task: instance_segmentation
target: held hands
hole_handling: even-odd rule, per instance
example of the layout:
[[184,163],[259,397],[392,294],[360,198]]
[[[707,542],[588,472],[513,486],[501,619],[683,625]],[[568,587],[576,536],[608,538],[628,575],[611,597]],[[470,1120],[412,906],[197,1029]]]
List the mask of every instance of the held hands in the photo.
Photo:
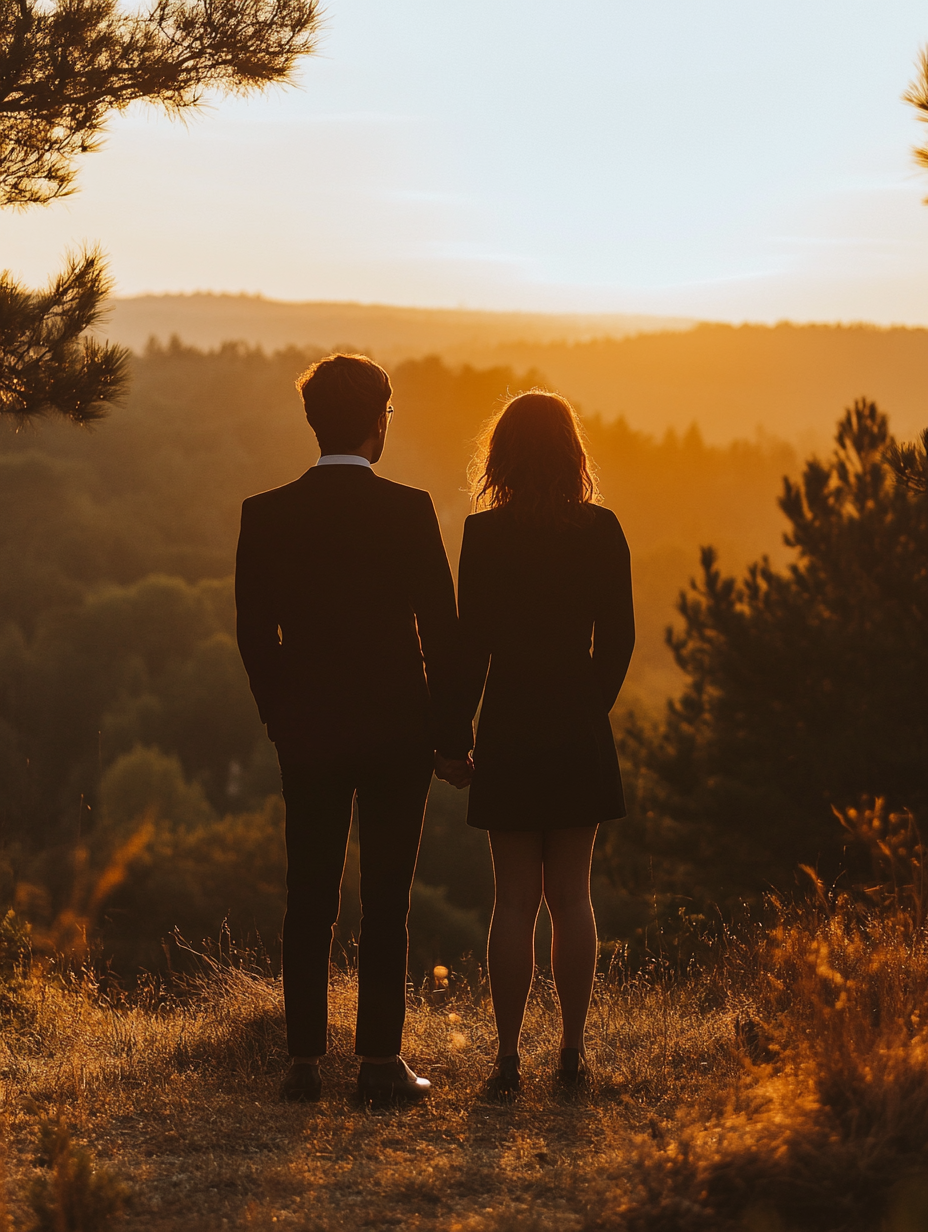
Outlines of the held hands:
[[440,753],[436,751],[435,756],[435,773],[437,777],[459,789],[469,786],[473,773],[473,762],[470,753],[466,759],[458,759],[446,758]]

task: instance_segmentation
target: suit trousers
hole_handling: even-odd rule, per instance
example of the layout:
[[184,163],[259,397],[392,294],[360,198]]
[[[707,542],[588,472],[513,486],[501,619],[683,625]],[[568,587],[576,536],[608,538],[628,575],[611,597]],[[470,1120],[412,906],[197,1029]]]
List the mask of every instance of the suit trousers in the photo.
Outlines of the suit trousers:
[[359,816],[362,924],[358,941],[358,1002],[355,1050],[358,1055],[387,1056],[400,1052],[405,1018],[408,944],[407,918],[433,764],[433,752],[420,745],[336,754],[320,758],[280,741],[277,746],[286,811],[287,905],[283,931],[282,961],[288,1048],[291,1056],[323,1055],[327,1048],[329,965],[355,797]]

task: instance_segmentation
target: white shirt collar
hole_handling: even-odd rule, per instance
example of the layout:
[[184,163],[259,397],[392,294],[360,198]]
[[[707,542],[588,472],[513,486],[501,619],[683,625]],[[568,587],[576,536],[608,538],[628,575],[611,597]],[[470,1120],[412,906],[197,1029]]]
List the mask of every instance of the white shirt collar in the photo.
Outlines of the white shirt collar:
[[359,466],[371,468],[371,464],[368,459],[356,454],[330,454],[320,456],[315,466],[332,465],[346,465]]

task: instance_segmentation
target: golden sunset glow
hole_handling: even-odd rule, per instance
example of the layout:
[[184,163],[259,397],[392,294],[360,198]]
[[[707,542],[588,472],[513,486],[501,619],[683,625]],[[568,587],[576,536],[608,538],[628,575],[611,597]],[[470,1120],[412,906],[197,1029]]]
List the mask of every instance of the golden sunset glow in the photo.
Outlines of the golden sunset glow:
[[4,263],[38,283],[57,254],[75,240],[101,239],[111,255],[119,295],[200,290],[257,292],[273,298],[544,311],[637,312],[737,321],[822,320],[928,323],[928,213],[919,205],[926,189],[910,158],[919,125],[901,98],[926,35],[924,5],[914,0],[786,0],[770,7],[730,0],[665,0],[644,4],[621,0],[542,1],[330,0],[320,55],[301,64],[297,87],[239,101],[214,102],[180,125],[139,104],[112,123],[104,151],[81,165],[81,193],[44,211],[0,218]]
[[0,1232],[928,1232],[928,4],[917,0],[237,0],[0,0]]

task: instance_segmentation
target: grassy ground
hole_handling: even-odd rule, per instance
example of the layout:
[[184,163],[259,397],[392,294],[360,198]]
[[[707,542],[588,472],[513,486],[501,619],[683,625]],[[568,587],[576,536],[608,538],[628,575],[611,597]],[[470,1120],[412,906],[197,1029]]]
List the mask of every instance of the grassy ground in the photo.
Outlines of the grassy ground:
[[288,1227],[297,1232],[391,1228],[475,1232],[919,1232],[928,1229],[928,953],[925,941],[925,853],[903,820],[863,818],[889,853],[900,852],[893,875],[863,896],[835,898],[816,886],[809,903],[774,910],[768,927],[724,944],[702,971],[674,977],[660,967],[631,978],[617,965],[597,986],[588,1035],[597,1081],[588,1093],[570,1098],[553,1087],[558,1021],[552,990],[540,979],[530,1009],[523,1055],[528,1089],[512,1109],[491,1104],[481,1094],[494,1052],[491,1009],[481,984],[412,996],[405,1054],[435,1084],[433,1099],[412,1109],[369,1112],[354,1103],[352,1043],[354,988],[350,974],[333,976],[333,1048],[325,1063],[325,1098],[315,1106],[282,1105],[276,1091],[285,1066],[280,988],[276,980],[228,965],[213,967],[181,998],[144,990],[126,998],[105,994],[87,973],[66,975],[52,965],[7,963],[1,995],[0,1095],[6,1127],[4,1228],[61,1232]]
[[589,1189],[611,1177],[617,1160],[632,1161],[642,1134],[648,1139],[706,1084],[738,1085],[742,1071],[730,1007],[708,1005],[704,989],[657,990],[642,981],[618,990],[603,984],[597,996],[590,1031],[598,1080],[591,1094],[572,1098],[557,1092],[551,1079],[557,1041],[554,997],[541,982],[527,1024],[526,1096],[511,1110],[485,1101],[481,1091],[494,1054],[491,1011],[483,995],[464,991],[442,1006],[420,997],[409,1018],[406,1055],[436,1085],[431,1101],[413,1109],[370,1112],[358,1108],[352,1090],[357,1067],[351,1055],[354,989],[350,976],[337,976],[333,986],[333,1045],[325,1064],[325,1096],[318,1106],[286,1106],[276,1096],[285,1061],[279,984],[230,969],[207,979],[196,996],[173,1006],[109,1004],[87,979],[65,982],[35,973],[9,1004],[0,1075],[9,1125],[8,1190],[21,1199],[42,1169],[35,1164],[38,1125],[61,1116],[73,1129],[73,1137],[132,1190],[124,1226],[135,1229],[267,1227],[283,1223],[293,1228],[570,1229],[582,1227]]

